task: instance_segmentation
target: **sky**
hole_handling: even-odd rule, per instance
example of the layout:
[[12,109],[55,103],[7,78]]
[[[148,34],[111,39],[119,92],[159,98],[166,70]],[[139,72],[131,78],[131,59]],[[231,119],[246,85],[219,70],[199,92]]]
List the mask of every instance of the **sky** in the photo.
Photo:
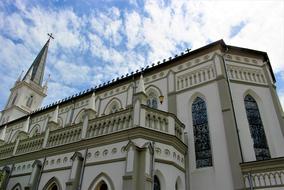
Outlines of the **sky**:
[[28,0],[0,0],[0,109],[4,108],[10,93],[9,89],[13,86],[16,80],[23,70],[27,70],[48,38],[47,33],[53,33],[55,39],[50,43],[45,72],[45,81],[51,75],[48,85],[48,96],[44,99],[43,106],[94,86],[121,76],[184,51],[188,48],[196,49],[223,38],[226,44],[264,51],[268,53],[277,81],[277,89],[282,105],[284,105],[284,1],[280,0],[214,0],[119,0]]

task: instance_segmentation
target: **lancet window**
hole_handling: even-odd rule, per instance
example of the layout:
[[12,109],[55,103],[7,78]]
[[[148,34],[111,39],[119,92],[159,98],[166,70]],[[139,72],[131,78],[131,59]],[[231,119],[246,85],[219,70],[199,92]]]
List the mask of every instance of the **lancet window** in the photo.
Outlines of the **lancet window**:
[[196,164],[196,168],[199,168],[212,166],[212,155],[210,141],[210,137],[208,124],[207,111],[206,105],[205,101],[201,98],[197,97],[194,101],[192,105],[192,118],[193,122],[194,138],[195,146]]
[[257,103],[254,98],[250,95],[247,95],[244,100],[245,104],[245,107],[250,130],[251,136],[253,140],[253,144],[256,157],[256,160],[262,160],[269,159],[271,158],[268,146],[264,129],[259,111]]
[[154,190],[161,190],[160,182],[158,177],[155,175],[154,178]]

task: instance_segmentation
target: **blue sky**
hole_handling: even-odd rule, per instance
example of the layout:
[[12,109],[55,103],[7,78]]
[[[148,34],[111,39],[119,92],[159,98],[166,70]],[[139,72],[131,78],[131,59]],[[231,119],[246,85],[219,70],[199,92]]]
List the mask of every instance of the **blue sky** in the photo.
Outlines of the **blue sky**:
[[82,0],[49,0],[1,0],[0,6],[0,108],[4,107],[9,95],[9,91],[22,70],[26,71],[46,41],[48,33],[52,32],[55,38],[50,45],[45,76],[52,75],[48,85],[48,95],[45,99],[44,105],[107,81],[181,52],[188,48],[196,49],[216,40],[224,39],[227,44],[265,51],[269,56],[276,75],[278,92],[283,105],[284,99],[284,1],[276,0],[233,1],[187,0]]

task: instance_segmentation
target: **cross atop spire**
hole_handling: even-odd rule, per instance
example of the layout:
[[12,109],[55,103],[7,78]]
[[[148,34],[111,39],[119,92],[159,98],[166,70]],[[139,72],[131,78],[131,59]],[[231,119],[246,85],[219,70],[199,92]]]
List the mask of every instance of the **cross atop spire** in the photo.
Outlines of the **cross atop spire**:
[[54,39],[53,35],[52,37],[52,33],[48,33],[47,34],[49,37],[49,39],[47,40]]

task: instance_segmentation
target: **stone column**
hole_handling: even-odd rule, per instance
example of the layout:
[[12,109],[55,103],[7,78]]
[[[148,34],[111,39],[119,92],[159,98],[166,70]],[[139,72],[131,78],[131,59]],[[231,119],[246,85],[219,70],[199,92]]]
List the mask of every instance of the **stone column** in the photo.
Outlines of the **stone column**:
[[131,190],[136,189],[137,185],[137,163],[138,165],[137,159],[138,155],[137,151],[137,147],[135,145],[131,140],[126,147],[127,154],[126,163],[125,174],[123,177],[123,190]]
[[151,146],[150,143],[146,143],[142,148],[137,147],[131,140],[126,147],[127,153],[126,166],[125,170],[125,174],[123,177],[123,189],[126,190],[152,190],[152,170],[153,165],[152,161],[153,157],[153,149],[149,146]]
[[40,173],[42,166],[42,162],[39,160],[35,160],[32,166],[33,168],[28,184],[25,188],[25,190],[36,190],[37,188],[37,183],[40,177]]
[[70,172],[69,179],[66,183],[66,190],[76,190],[78,187],[80,181],[81,171],[83,163],[84,158],[80,152],[75,152],[73,156],[71,157],[72,161],[72,166]]
[[45,132],[45,134],[43,143],[42,148],[46,148],[47,146],[49,136],[50,128],[47,128]]
[[20,139],[18,138],[16,141],[13,151],[12,155],[15,156],[16,154],[17,149],[19,144]]
[[85,111],[83,117],[83,123],[81,135],[81,139],[85,139],[86,137],[87,130],[89,122],[89,115],[87,111]]

